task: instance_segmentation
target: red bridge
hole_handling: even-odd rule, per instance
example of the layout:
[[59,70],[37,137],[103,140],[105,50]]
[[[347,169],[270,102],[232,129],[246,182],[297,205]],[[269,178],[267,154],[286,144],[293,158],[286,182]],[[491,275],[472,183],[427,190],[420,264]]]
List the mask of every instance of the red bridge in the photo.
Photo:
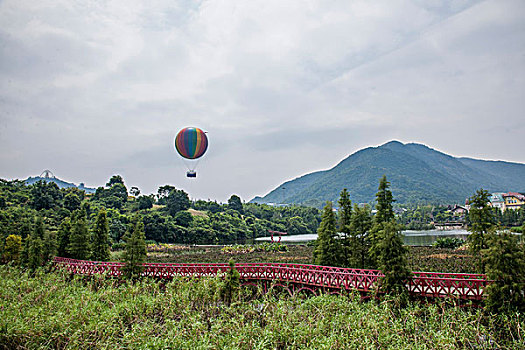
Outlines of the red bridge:
[[[296,264],[264,263],[237,263],[235,266],[244,285],[252,285],[263,282],[265,289],[268,285],[284,287],[290,294],[300,291],[336,293],[355,290],[364,293],[374,292],[379,289],[380,279],[384,276],[380,270],[358,269]],[[483,290],[489,283],[485,275],[477,274],[433,273],[427,272],[413,272],[412,278],[408,284],[408,289],[413,296],[451,298],[466,300],[474,300],[479,301],[483,299]],[[200,277],[213,276],[227,272],[230,268],[228,264],[223,263],[183,264],[161,263],[144,263],[143,276],[168,279],[180,276]],[[123,262],[102,262],[78,260],[56,257],[54,261],[55,266],[71,273],[84,275],[105,274],[109,276],[120,276]]]

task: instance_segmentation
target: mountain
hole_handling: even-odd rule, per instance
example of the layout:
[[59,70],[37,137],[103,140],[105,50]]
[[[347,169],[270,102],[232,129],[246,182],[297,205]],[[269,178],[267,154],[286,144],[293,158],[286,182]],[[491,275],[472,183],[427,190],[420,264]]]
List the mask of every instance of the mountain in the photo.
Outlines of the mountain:
[[421,144],[411,143],[406,144],[396,141],[392,141],[378,147],[371,147],[360,150],[349,156],[331,169],[308,174],[282,184],[263,197],[256,197],[250,202],[261,203],[270,203],[299,204],[321,206],[328,200],[336,203],[342,189],[347,188],[354,203],[369,203],[374,200],[380,178],[386,175],[397,203],[403,204],[414,203],[426,203],[445,204],[462,203],[477,190],[482,188],[492,192],[525,191],[525,164],[496,161],[489,161],[467,158],[457,158],[438,151]]
[[39,181],[53,182],[57,184],[59,188],[66,188],[75,187],[85,191],[87,193],[95,193],[96,189],[95,188],[91,188],[85,187],[83,183],[80,183],[78,186],[73,183],[70,183],[52,176],[38,176],[34,177],[30,177],[23,181],[28,185],[29,185]]

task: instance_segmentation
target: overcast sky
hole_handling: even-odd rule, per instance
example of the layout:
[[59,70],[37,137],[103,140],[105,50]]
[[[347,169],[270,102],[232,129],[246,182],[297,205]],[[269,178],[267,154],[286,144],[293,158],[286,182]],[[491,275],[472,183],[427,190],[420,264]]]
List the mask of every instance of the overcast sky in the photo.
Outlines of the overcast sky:
[[[521,0],[384,0],[305,1],[261,0],[183,1],[5,0],[0,2],[0,178],[11,179],[38,175],[46,168],[62,179],[92,187],[103,186],[114,173],[122,175],[128,187],[137,186],[144,193],[156,193],[158,187],[169,183],[188,192],[191,198],[227,200],[232,193],[246,200],[263,195],[285,181],[316,170],[331,168],[344,158],[362,148],[396,140],[422,143],[448,154],[525,163],[525,1]],[[197,167],[197,179],[187,179],[186,168],[174,150],[173,139],[178,130],[186,126],[197,126],[208,132],[209,150]]]

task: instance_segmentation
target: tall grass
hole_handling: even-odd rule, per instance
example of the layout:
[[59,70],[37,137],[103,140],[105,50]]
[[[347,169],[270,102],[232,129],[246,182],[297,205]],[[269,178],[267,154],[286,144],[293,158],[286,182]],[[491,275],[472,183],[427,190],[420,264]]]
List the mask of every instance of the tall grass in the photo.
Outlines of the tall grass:
[[228,306],[222,302],[220,292],[222,280],[218,278],[194,279],[178,279],[168,282],[144,280],[133,284],[100,276],[90,278],[74,277],[60,272],[46,273],[40,271],[30,274],[12,266],[0,266],[0,348],[5,349],[220,349],[356,349],[463,349],[507,348],[524,349],[525,323],[521,314],[486,316],[481,309],[465,309],[440,303],[432,304],[412,303],[404,309],[397,308],[394,300],[363,302],[356,296],[335,296],[331,295],[286,297],[278,294],[263,294],[246,288],[240,298]]

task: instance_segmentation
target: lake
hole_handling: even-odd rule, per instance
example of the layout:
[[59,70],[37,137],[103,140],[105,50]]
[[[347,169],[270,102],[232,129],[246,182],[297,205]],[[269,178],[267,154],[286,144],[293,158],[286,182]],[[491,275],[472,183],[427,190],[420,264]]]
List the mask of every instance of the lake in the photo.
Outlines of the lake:
[[[426,246],[431,246],[438,238],[451,237],[466,239],[470,232],[462,229],[456,230],[435,230],[423,230],[425,231],[408,230],[402,232],[405,245]],[[286,243],[295,243],[312,241],[317,239],[317,234],[304,234],[300,235],[282,236],[281,242]],[[269,241],[272,239],[269,237],[261,237],[256,239],[256,241]]]

